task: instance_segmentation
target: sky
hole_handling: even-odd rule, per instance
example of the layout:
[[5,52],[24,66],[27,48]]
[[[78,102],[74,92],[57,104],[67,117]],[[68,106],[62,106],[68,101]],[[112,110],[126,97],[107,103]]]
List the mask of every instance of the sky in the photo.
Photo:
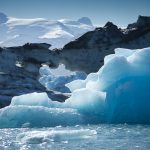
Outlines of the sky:
[[130,23],[132,23],[136,21],[138,16],[141,15],[150,16],[150,0],[0,0],[0,12],[2,12],[8,15],[9,16],[11,16],[19,18],[47,18],[53,20],[55,20],[65,18],[76,20],[79,18],[84,17],[89,17],[92,21],[94,25],[104,25],[107,21],[111,21],[116,24],[121,26],[125,26]]

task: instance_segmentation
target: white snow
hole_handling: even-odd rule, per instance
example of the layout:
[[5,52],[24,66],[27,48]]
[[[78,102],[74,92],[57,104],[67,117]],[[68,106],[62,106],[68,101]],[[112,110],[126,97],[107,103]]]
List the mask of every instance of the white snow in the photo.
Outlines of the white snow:
[[7,23],[9,27],[12,27],[22,25],[30,25],[38,23],[47,22],[47,20],[43,18],[39,18],[29,19],[23,19],[19,18],[21,19],[17,18],[9,17]]
[[50,20],[42,18],[26,19],[16,18],[12,17],[8,17],[8,19],[4,23],[0,24],[0,31],[1,35],[0,40],[0,46],[4,47],[15,46],[20,46],[28,42],[31,43],[48,43],[52,45],[51,49],[52,48],[61,48],[66,44],[71,41],[77,38],[88,31],[93,30],[94,28],[92,24],[85,24],[78,21],[64,20]]

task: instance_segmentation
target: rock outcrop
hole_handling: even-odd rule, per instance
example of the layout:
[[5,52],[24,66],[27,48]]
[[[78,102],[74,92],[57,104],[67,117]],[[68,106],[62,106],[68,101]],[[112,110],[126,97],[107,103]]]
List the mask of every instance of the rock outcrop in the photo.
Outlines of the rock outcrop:
[[65,64],[68,69],[73,70],[84,71],[87,73],[93,72],[97,72],[98,70],[103,64],[104,57],[109,54],[114,53],[114,49],[117,48],[123,48],[136,49],[140,48],[149,47],[150,45],[150,17],[140,16],[139,17],[136,23],[131,24],[125,29],[121,29],[117,27],[117,26],[110,22],[106,23],[107,24],[103,27],[97,28],[93,31],[88,32],[79,38],[65,45],[61,52],[60,57],[61,55],[61,61]]
[[22,46],[18,47],[0,48],[0,108],[9,105],[10,102],[12,97],[15,96],[28,93],[35,92],[47,92],[47,93],[52,100],[62,101],[66,99],[68,97],[65,95],[57,92],[57,93],[53,91],[46,91],[45,87],[41,85],[38,81],[39,72],[39,68],[40,68],[42,63],[50,62],[49,57],[50,59],[51,52],[48,48],[50,47],[50,45],[45,43],[37,44],[29,44],[29,43]]

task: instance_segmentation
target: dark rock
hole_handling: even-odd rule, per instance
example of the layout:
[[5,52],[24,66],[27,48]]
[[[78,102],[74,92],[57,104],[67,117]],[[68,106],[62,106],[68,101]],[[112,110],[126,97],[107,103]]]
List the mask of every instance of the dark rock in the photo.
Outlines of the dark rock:
[[28,49],[41,49],[41,48],[45,49],[49,49],[51,45],[46,43],[39,43],[41,44],[37,43],[25,43],[27,44],[23,45],[23,48]]
[[48,49],[50,45],[45,43],[39,44],[33,43],[35,44],[25,44],[24,46],[14,47],[4,48],[0,48],[0,108],[9,105],[13,96],[16,96],[33,92],[47,92],[49,96],[51,95],[52,100],[64,101],[67,96],[62,94],[63,93],[56,94],[52,91],[47,91],[45,87],[41,85],[38,81],[39,73],[39,67],[40,69],[42,63],[51,62],[50,58],[54,58],[53,55],[49,49]]
[[150,17],[146,16],[139,16],[137,22],[132,24],[129,24],[127,28],[128,29],[136,28],[140,28],[145,27],[143,28],[148,27],[150,26]]
[[107,22],[104,27],[97,28],[93,31],[91,31],[85,34],[79,38],[65,45],[60,55],[61,55],[62,62],[66,65],[68,69],[73,70],[84,71],[87,73],[93,72],[97,72],[99,68],[103,65],[103,60],[106,55],[114,53],[114,49],[117,48],[125,48],[134,49],[148,47],[150,46],[150,17],[140,16],[139,17],[136,23],[131,24],[125,29],[118,29],[118,27],[111,22]]
[[104,28],[108,28],[113,30],[114,29],[115,30],[119,28],[111,22],[107,22],[104,26]]
[[61,92],[52,91],[48,91],[47,93],[50,99],[51,98],[53,101],[66,102],[64,101],[72,95],[68,93],[69,94],[64,93],[66,94],[59,93]]

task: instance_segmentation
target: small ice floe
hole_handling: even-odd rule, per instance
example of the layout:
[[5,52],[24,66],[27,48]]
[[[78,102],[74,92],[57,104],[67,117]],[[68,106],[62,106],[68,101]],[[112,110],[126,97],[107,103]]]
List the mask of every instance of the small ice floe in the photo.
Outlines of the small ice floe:
[[22,143],[35,144],[39,144],[45,142],[65,142],[65,143],[71,140],[79,140],[83,139],[92,138],[96,136],[97,134],[96,130],[85,129],[71,130],[67,129],[69,130],[58,130],[42,131],[34,131],[24,132],[17,135],[16,140],[22,142]]

